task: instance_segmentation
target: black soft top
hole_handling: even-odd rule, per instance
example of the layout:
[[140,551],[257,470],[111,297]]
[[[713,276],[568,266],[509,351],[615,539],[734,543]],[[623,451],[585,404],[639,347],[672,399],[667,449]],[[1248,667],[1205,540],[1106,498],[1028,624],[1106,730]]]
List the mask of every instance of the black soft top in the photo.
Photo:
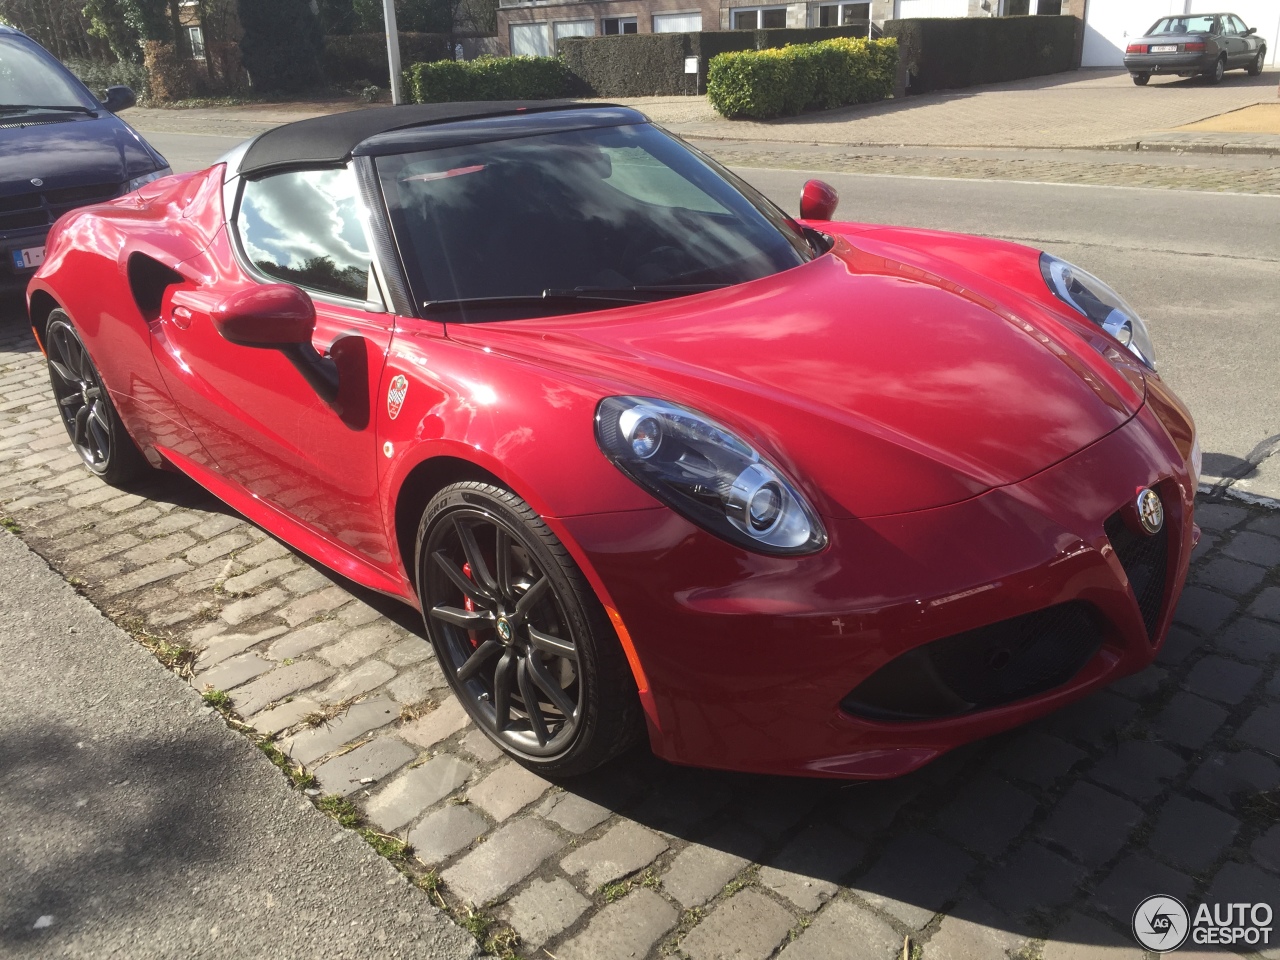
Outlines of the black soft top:
[[412,127],[473,119],[561,110],[598,108],[600,104],[582,103],[564,100],[434,103],[362,109],[313,118],[283,125],[260,135],[249,145],[239,165],[240,175],[252,175],[269,169],[300,164],[339,163],[348,159],[359,144],[376,135]]

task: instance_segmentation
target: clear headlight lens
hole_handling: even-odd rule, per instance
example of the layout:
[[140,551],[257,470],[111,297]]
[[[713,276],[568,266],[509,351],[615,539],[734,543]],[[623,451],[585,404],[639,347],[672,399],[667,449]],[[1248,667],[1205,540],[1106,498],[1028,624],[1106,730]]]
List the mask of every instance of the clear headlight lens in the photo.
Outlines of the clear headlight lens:
[[695,411],[660,400],[636,397],[609,397],[601,402],[596,413],[596,438],[604,454],[629,477],[686,518],[725,539],[758,552],[787,555],[812,553],[826,545],[826,534],[815,512],[779,471],[748,444],[720,424]]
[[1156,369],[1153,349],[1146,325],[1133,308],[1108,285],[1083,269],[1043,252],[1040,258],[1042,274],[1051,291],[1059,298],[1111,335],[1152,370]]
[[126,193],[135,191],[144,185],[163,177],[171,175],[172,169],[166,166],[141,176],[132,179],[127,183]]

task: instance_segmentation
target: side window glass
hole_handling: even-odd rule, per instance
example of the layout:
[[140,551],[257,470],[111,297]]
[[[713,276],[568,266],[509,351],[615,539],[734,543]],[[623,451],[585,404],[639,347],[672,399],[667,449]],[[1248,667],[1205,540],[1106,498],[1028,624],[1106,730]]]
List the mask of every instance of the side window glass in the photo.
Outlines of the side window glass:
[[1238,35],[1244,35],[1247,29],[1246,25],[1237,17],[1233,17],[1232,20],[1235,30]]
[[356,179],[349,169],[292,171],[245,183],[235,224],[244,250],[256,268],[265,275],[310,289],[364,301],[370,288],[370,255],[360,219]]

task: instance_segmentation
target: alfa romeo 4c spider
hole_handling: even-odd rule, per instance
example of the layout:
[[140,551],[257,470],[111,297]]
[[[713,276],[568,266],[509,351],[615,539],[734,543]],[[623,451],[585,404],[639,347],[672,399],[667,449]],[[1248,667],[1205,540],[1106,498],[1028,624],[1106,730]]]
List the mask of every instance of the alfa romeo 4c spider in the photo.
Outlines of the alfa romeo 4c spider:
[[62,216],[28,292],[30,315],[71,440],[92,472],[117,485],[157,467],[182,471],[283,541],[355,582],[416,605],[451,688],[476,724],[509,755],[547,775],[592,770],[644,735],[659,756],[678,763],[781,774],[881,778],[907,773],[956,746],[1044,715],[1150,663],[1164,639],[1198,533],[1192,518],[1200,457],[1191,416],[1158,375],[1146,325],[1115,291],[1087,272],[1037,249],[976,237],[833,220],[836,192],[810,180],[795,220],[739,178],[630,108],[557,102],[421,105],[360,111],[289,124],[261,135],[202,172],[166,177],[122,198]]

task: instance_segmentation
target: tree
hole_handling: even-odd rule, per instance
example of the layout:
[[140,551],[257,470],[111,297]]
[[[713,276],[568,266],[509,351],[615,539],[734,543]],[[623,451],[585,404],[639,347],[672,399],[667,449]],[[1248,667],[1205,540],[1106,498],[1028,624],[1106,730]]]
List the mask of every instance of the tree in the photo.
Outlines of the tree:
[[323,49],[323,38],[319,20],[306,0],[238,0],[238,13],[243,36],[240,42],[242,61],[254,88],[263,92],[286,91],[293,92],[316,88],[323,83],[320,66]]

